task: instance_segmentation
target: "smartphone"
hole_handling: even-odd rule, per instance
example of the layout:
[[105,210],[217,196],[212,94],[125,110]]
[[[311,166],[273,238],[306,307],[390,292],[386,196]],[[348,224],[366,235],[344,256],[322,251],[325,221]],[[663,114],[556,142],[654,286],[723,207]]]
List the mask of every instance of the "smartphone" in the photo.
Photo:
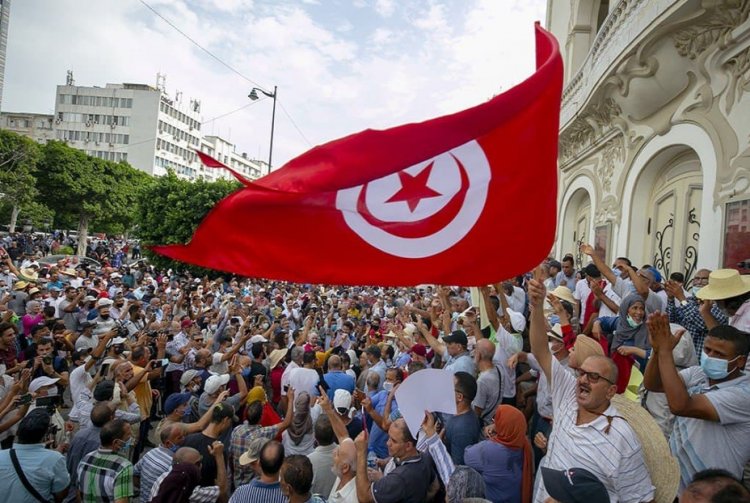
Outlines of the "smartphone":
[[157,361],[160,365],[162,367],[166,367],[169,363],[170,362],[168,358],[164,358],[162,359]]
[[107,376],[109,371],[110,365],[109,363],[102,365],[100,371],[100,375],[104,377],[106,377]]
[[29,392],[25,394],[20,396],[18,402],[19,405],[25,405],[30,404],[32,400],[32,396]]

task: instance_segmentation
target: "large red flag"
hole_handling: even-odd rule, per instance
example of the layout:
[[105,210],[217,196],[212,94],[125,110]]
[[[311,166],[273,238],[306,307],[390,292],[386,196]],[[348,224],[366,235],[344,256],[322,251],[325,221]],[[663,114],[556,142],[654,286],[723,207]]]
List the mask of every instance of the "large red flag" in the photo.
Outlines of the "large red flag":
[[[311,149],[274,172],[254,182],[241,180],[245,186],[218,203],[202,222],[188,245],[154,246],[156,252],[181,261],[247,276],[312,283],[402,285],[426,283],[477,285],[503,280],[529,270],[541,262],[552,247],[556,225],[557,157],[558,126],[562,81],[562,63],[556,39],[536,24],[537,70],[526,81],[483,104],[451,115],[381,131],[367,130]],[[203,163],[215,167],[224,165],[202,154]]]

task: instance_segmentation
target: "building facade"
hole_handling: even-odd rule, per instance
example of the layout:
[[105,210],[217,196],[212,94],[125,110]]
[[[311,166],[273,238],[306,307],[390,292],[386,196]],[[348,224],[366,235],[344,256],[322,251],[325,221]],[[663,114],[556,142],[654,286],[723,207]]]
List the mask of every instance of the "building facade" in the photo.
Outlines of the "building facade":
[[560,121],[557,256],[572,252],[579,260],[578,243],[590,242],[609,263],[619,256],[629,257],[635,265],[652,264],[666,276],[679,271],[689,279],[698,268],[740,267],[750,256],[750,0],[548,0],[547,25],[559,41],[566,69]]
[[[249,159],[246,153],[236,153],[234,144],[218,136],[209,135],[202,138],[200,150],[231,168],[249,180],[254,180],[268,173],[267,163],[255,160]],[[207,180],[228,179],[232,179],[233,175],[229,171],[222,169],[208,168],[201,165],[199,173],[199,176]]]
[[29,137],[38,142],[43,144],[50,140],[55,139],[54,124],[54,116],[46,114],[0,112],[0,129],[4,129]]
[[126,161],[138,169],[157,176],[166,174],[168,169],[174,170],[177,175],[186,178],[196,178],[200,165],[194,150],[200,147],[200,103],[192,99],[187,107],[181,101],[172,99],[165,91],[143,84],[108,84],[104,87],[74,86],[70,77],[66,85],[57,87],[54,125],[56,138],[95,157],[116,161]]
[[7,42],[9,23],[10,16],[11,0],[0,0],[0,107],[2,102],[4,83],[4,74],[6,58]]

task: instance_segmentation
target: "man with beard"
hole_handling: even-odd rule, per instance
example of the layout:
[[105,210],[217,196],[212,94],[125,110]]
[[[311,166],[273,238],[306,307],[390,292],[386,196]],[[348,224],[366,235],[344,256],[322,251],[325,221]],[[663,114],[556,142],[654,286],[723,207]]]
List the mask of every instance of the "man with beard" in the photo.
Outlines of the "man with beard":
[[98,316],[93,321],[97,322],[93,332],[94,337],[98,339],[101,334],[108,332],[116,327],[117,322],[110,314],[110,309],[113,304],[113,301],[107,298],[101,298],[96,303],[96,308],[98,312]]

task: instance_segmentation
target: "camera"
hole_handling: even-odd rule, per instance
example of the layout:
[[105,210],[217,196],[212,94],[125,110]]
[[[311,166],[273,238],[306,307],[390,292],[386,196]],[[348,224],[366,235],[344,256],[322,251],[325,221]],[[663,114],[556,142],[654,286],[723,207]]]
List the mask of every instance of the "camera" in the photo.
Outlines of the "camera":
[[46,356],[42,358],[42,360],[45,365],[51,365],[52,363],[52,357],[50,356]]

